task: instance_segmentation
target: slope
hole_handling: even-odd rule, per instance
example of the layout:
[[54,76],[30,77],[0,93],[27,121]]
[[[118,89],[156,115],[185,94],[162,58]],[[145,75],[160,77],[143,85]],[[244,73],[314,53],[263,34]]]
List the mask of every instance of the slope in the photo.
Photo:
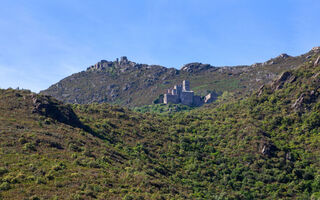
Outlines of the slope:
[[[307,62],[295,69],[287,71],[270,84],[266,85],[246,99],[222,104],[214,108],[205,107],[187,112],[166,115],[144,114],[136,113],[126,108],[105,104],[75,105],[65,105],[50,97],[32,94],[27,91],[1,90],[0,95],[1,120],[0,127],[0,190],[2,199],[21,199],[25,198],[60,199],[316,199],[320,198],[320,147],[320,103],[319,94],[320,54],[316,53]],[[34,108],[40,104],[49,105],[34,113]],[[59,119],[73,119],[71,123]]]

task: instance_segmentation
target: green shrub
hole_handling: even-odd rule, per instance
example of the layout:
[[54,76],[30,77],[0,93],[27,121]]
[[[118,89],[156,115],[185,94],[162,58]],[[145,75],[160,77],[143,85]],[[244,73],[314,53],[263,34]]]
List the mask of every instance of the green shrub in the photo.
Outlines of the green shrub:
[[320,192],[315,192],[317,193],[313,193],[311,197],[311,200],[320,200]]
[[2,182],[4,183],[0,184],[0,191],[5,191],[10,189],[11,187],[9,183],[7,182]]
[[46,184],[46,180],[44,178],[40,177],[38,177],[35,182],[37,183],[35,184]]
[[25,143],[23,147],[23,150],[25,150],[28,151],[26,150],[36,151],[35,145],[31,143]]
[[68,147],[71,151],[77,152],[81,152],[81,148],[79,148],[76,144],[72,143],[70,143]]
[[66,165],[63,163],[61,162],[57,164],[52,167],[52,170],[57,171],[62,170],[66,168]]
[[1,176],[7,173],[8,171],[6,168],[2,167],[0,167],[0,176]]
[[123,198],[123,200],[134,200],[134,197],[132,195],[128,194],[126,194]]
[[40,200],[40,198],[35,195],[29,198],[31,200]]
[[18,142],[21,144],[23,144],[27,143],[27,141],[24,137],[20,137],[22,138],[19,138]]

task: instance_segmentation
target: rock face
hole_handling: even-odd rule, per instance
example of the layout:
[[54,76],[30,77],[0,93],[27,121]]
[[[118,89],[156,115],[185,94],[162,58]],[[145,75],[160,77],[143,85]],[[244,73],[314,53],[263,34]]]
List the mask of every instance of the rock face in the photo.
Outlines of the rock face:
[[204,103],[211,103],[215,101],[219,95],[214,92],[212,93],[210,93],[204,97]]
[[92,71],[97,70],[101,70],[105,69],[109,67],[112,67],[113,63],[114,62],[110,62],[105,60],[101,60],[101,61],[94,65],[93,65],[86,69],[89,70],[90,72],[90,70]]
[[295,81],[296,79],[296,77],[295,76],[291,74],[292,73],[287,71],[283,73],[282,73],[279,78],[275,81],[274,81],[272,85],[272,89],[275,90],[281,89],[286,82],[291,83]]
[[292,108],[296,110],[297,111],[302,111],[303,107],[304,109],[303,105],[305,104],[307,105],[316,101],[316,100],[319,95],[319,93],[315,91],[317,90],[313,90],[309,92],[306,92],[302,93],[296,101],[292,104]]
[[191,73],[202,71],[214,68],[214,67],[208,64],[204,64],[196,62],[195,63],[191,63],[187,64],[182,67],[181,68],[182,71],[185,71]]
[[320,47],[318,46],[319,47],[314,47],[313,46],[312,51],[317,52],[319,52],[320,51]]
[[32,101],[33,105],[32,113],[37,113],[44,116],[49,117],[60,122],[76,127],[82,127],[82,123],[81,123],[76,115],[70,107],[68,106],[63,105],[62,103],[55,100],[48,96],[44,96],[33,94],[31,94],[30,97]]
[[320,64],[320,55],[316,60],[314,64],[314,68],[315,67]]
[[260,153],[267,156],[272,156],[272,154],[276,151],[276,147],[272,144],[270,142],[268,143],[264,143],[260,145]]

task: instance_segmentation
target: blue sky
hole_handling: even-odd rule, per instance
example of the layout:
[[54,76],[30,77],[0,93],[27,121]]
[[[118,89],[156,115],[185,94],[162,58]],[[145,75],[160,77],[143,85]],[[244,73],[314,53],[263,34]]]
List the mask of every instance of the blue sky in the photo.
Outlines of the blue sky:
[[56,82],[69,75],[83,70],[102,59],[114,60],[118,57],[125,55],[131,60],[139,63],[158,64],[168,67],[180,68],[184,64],[191,62],[198,62],[207,63],[217,66],[251,64],[265,61],[282,53],[287,53],[291,55],[299,55],[308,51],[313,47],[320,45],[320,0],[133,0],[56,0],[52,1],[36,0],[0,0],[0,88],[17,87],[29,89],[36,92],[45,89]]

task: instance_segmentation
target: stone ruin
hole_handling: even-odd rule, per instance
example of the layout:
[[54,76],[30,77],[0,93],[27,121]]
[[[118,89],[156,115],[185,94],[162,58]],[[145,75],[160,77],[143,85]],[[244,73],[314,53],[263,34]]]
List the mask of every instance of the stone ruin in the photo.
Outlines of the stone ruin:
[[200,96],[194,95],[194,92],[190,90],[190,83],[188,80],[184,80],[181,85],[174,85],[174,89],[168,89],[166,94],[164,94],[163,101],[164,104],[168,104],[170,103],[177,104],[181,104],[189,106],[200,106],[204,104],[205,103],[210,103],[214,101],[217,97],[217,95],[212,93],[210,93],[206,96],[203,98]]

